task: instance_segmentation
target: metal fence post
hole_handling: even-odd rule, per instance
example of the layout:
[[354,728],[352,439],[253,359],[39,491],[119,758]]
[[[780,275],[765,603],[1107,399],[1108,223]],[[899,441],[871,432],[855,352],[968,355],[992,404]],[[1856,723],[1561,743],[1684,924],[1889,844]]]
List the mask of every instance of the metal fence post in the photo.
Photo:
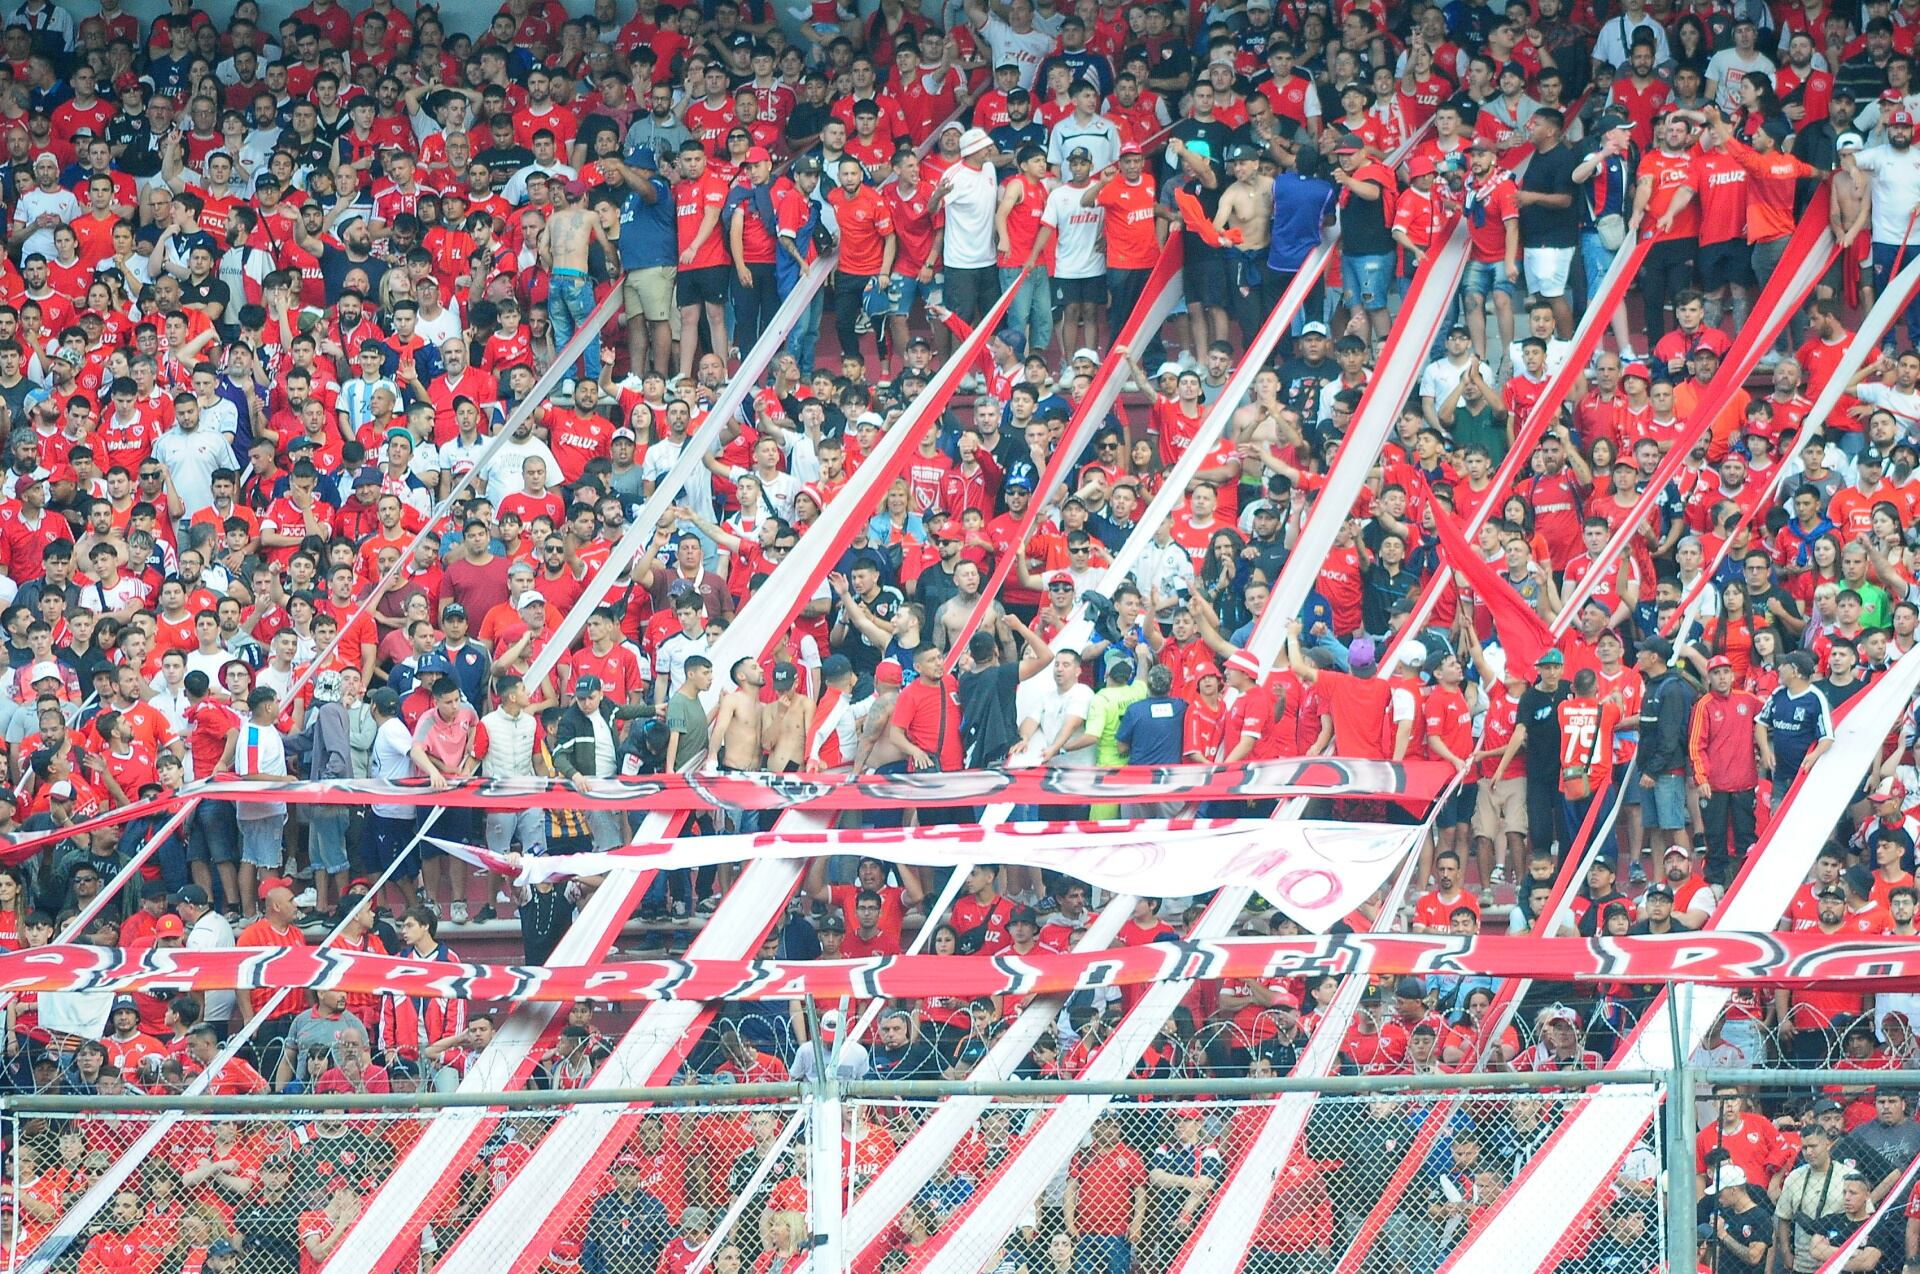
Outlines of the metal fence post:
[[1696,1138],[1695,1087],[1689,1046],[1682,1023],[1690,1023],[1692,985],[1678,982],[1673,988],[1674,1010],[1669,1016],[1673,1062],[1666,1084],[1666,1238],[1667,1268],[1670,1274],[1693,1270],[1697,1265],[1697,1229],[1692,1148]]

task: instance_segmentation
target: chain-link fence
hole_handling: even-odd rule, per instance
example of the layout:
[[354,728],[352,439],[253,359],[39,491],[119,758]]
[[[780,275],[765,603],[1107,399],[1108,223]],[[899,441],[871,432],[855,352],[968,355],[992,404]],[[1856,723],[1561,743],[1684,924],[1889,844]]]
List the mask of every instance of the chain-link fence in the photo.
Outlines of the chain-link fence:
[[[157,1274],[566,1270],[811,1270],[1157,1274],[1174,1271],[1334,1274],[1435,1274],[1528,1182],[1564,1205],[1540,1223],[1552,1237],[1539,1268],[1575,1273],[1655,1269],[1683,1244],[1703,1268],[1730,1274],[1761,1267],[1810,1274],[1829,1268],[1894,1268],[1907,1258],[1907,1210],[1920,1174],[1920,1135],[1906,1069],[1884,1055],[1857,1069],[1816,1072],[1686,1071],[1668,1077],[1587,1073],[1120,1083],[761,1085],[480,1096],[196,1098],[169,1110],[153,1099],[11,1096],[0,1119],[0,1269]],[[1564,1152],[1583,1120],[1638,1133],[1606,1170]]]
[[[943,1103],[881,1100],[848,1104],[849,1252],[879,1269],[934,1268],[929,1253],[953,1270],[1140,1271],[1237,1269],[1283,1271],[1365,1274],[1432,1274],[1536,1157],[1577,1102],[1604,1102],[1610,1118],[1645,1119],[1653,1107],[1645,1091],[1383,1091],[1368,1095],[1291,1095],[1245,1099],[1089,1100],[976,1100],[970,1124],[949,1151],[938,1153],[953,1134],[931,1118]],[[1648,1257],[1642,1271],[1660,1261],[1665,1214],[1663,1152],[1658,1127],[1651,1124],[1598,1206],[1568,1221],[1563,1260],[1612,1243]],[[877,1183],[890,1202],[899,1192],[896,1171],[923,1183],[888,1219],[864,1214],[860,1193]]]

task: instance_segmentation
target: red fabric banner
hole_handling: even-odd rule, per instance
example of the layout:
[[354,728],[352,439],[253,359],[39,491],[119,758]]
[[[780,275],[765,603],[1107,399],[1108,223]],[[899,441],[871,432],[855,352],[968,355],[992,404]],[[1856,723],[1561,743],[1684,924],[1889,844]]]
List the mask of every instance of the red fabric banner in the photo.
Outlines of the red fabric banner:
[[1080,953],[1033,952],[975,956],[898,956],[836,961],[653,960],[556,967],[494,965],[402,958],[320,948],[106,949],[79,945],[43,947],[0,955],[0,991],[16,993],[115,993],[145,990],[293,988],[478,1001],[767,1000],[1057,994],[1083,989],[1167,981],[1361,974],[1377,976],[1472,975],[1561,981],[1696,982],[1724,985],[1838,986],[1864,991],[1920,988],[1920,939],[1892,937],[1827,937],[1814,932],[1744,933],[1705,931],[1658,936],[1541,939],[1523,935],[1340,935],[1157,943]]

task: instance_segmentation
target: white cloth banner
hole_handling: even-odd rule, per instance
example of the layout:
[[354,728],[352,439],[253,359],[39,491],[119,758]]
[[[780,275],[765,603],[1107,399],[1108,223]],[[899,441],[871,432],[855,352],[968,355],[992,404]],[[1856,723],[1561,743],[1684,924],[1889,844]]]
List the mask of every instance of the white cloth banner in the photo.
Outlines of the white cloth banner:
[[632,869],[679,870],[758,859],[864,855],[924,867],[951,868],[980,863],[1007,863],[1056,871],[1115,892],[1154,897],[1183,897],[1229,886],[1252,888],[1311,932],[1325,933],[1373,894],[1409,850],[1418,829],[1369,823],[1187,819],[1097,823],[1053,823],[828,831],[798,834],[729,835],[642,842],[613,852],[539,856],[499,855],[478,847],[434,837],[425,838],[446,852],[514,879],[518,885]]

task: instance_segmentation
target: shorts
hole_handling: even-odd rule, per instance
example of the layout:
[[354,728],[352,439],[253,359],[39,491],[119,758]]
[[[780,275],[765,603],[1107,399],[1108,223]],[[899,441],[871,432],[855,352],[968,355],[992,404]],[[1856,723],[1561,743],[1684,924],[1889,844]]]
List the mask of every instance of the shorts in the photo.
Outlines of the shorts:
[[[383,872],[402,857],[411,857],[409,846],[414,837],[417,825],[414,816],[395,818],[369,812],[364,825],[366,838],[365,853],[369,865],[377,872]],[[402,863],[395,874],[405,879],[417,873],[417,861],[411,864]]]
[[1742,238],[1699,247],[1697,265],[1704,291],[1712,292],[1729,285],[1751,288],[1757,285],[1752,265],[1752,249]]
[[284,831],[287,820],[285,813],[261,818],[236,819],[241,847],[241,863],[255,867],[276,870],[281,866],[284,858]]
[[1461,287],[1463,294],[1485,297],[1502,292],[1510,298],[1518,298],[1517,286],[1507,278],[1504,261],[1480,262],[1475,261],[1466,266]]
[[1642,786],[1642,801],[1645,823],[1648,827],[1671,831],[1685,828],[1687,824],[1686,783],[1683,775],[1675,773],[1655,775],[1655,784],[1650,792]]
[[1437,819],[1437,825],[1444,828],[1469,824],[1476,808],[1478,788],[1477,784],[1462,784],[1444,804]]
[[546,853],[546,812],[543,808],[499,813],[488,813],[485,817],[485,839],[487,848],[493,853],[503,855],[509,852],[514,841],[518,841],[524,854],[537,855]]
[[651,322],[667,322],[675,307],[677,267],[669,265],[634,269],[625,273],[622,291],[623,318],[628,321],[642,317]]
[[924,303],[937,303],[943,281],[943,275],[937,270],[930,281],[925,283],[920,282],[916,272],[892,275],[888,292],[890,312],[894,315],[905,317],[910,315],[916,302]]
[[1523,776],[1498,780],[1482,779],[1476,784],[1478,794],[1471,821],[1473,835],[1497,842],[1501,833],[1524,835],[1528,832],[1526,781]]
[[1058,299],[1069,304],[1083,304],[1104,305],[1108,302],[1106,279],[1102,276],[1071,279],[1055,278],[1054,285]]
[[351,868],[346,845],[350,814],[346,809],[318,806],[309,806],[304,816],[309,828],[308,847],[312,866],[317,870],[329,873],[345,873]]
[[1557,298],[1565,295],[1575,255],[1574,248],[1524,248],[1522,257],[1523,273],[1529,291],[1545,298]]
[[1190,236],[1184,244],[1183,289],[1189,304],[1207,304],[1224,305],[1229,289],[1230,280],[1226,256],[1221,249],[1197,242]]
[[1380,311],[1387,307],[1395,260],[1391,254],[1378,255],[1343,256],[1341,264],[1345,299],[1349,306],[1358,306],[1369,311]]
[[677,301],[680,307],[685,308],[706,304],[723,306],[728,302],[733,271],[724,265],[678,271],[676,282]]
[[214,801],[202,801],[196,807],[190,821],[186,855],[189,862],[209,862],[215,864],[233,864],[240,861],[240,839],[232,804]]

